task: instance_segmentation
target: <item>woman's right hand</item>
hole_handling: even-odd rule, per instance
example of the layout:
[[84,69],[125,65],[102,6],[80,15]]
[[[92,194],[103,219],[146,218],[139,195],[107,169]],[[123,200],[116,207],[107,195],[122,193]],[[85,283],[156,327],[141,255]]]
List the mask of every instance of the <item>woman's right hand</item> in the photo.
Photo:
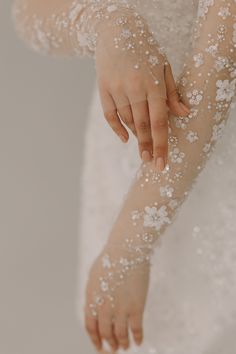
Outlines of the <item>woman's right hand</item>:
[[170,66],[165,55],[150,31],[145,21],[140,15],[136,16],[131,12],[126,13],[120,12],[107,22],[102,29],[100,26],[96,49],[96,68],[99,91],[105,118],[111,127],[123,142],[127,142],[129,137],[128,131],[124,124],[131,130],[138,140],[140,157],[145,161],[149,161],[154,157],[158,170],[162,171],[167,163],[168,149],[168,109],[176,116],[186,116],[191,111],[180,101]]

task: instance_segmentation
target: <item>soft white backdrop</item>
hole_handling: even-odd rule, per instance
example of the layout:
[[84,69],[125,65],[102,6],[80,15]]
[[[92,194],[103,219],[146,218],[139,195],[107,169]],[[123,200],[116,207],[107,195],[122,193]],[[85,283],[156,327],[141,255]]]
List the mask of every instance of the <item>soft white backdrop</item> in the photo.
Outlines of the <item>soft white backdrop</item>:
[[95,76],[94,62],[90,59],[75,59],[67,61],[41,57],[30,51],[17,38],[10,19],[11,2],[0,0],[0,188],[0,354],[57,354],[94,353],[85,333],[78,323],[75,308],[78,237],[77,233],[79,198],[79,184],[80,168],[83,149],[83,139],[87,113]]

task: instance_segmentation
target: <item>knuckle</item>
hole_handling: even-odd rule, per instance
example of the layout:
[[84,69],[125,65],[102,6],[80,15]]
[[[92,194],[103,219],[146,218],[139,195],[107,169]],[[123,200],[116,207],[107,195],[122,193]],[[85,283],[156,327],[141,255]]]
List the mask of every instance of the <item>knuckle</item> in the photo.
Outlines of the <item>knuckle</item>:
[[[140,101],[141,97],[143,97],[143,88],[140,84],[136,84],[131,86],[133,87],[130,89],[130,96],[131,96],[137,100],[137,98],[138,96]],[[135,101],[133,102],[133,99],[131,103],[132,103],[134,104],[138,102]]]
[[163,152],[165,149],[165,145],[158,144],[154,146],[154,151],[157,152]]
[[141,335],[142,333],[142,328],[139,326],[134,326],[133,325],[132,330],[135,335]]
[[133,124],[132,118],[130,117],[124,116],[123,115],[122,120],[127,126],[128,124],[128,126]]
[[159,156],[164,156],[165,155],[165,151],[166,149],[162,147],[158,147],[160,146],[154,148],[154,155]]
[[129,79],[127,85],[127,90],[128,92],[133,94],[137,94],[141,92],[143,92],[144,86],[141,80],[140,76],[134,75],[130,78]]
[[104,339],[109,340],[112,338],[111,333],[107,331],[101,331],[101,335]]
[[149,130],[150,125],[148,120],[144,121],[141,121],[137,123],[137,128],[140,130],[145,132]]
[[95,335],[96,333],[96,331],[94,327],[88,324],[85,325],[87,326],[85,326],[88,333],[92,335]]
[[167,120],[165,115],[159,115],[157,119],[153,122],[153,128],[156,129],[157,129],[161,127],[167,127]]
[[139,71],[133,71],[129,73],[128,81],[128,85],[132,85],[133,86],[134,84],[138,84],[141,85],[142,79],[141,81],[141,76]]
[[118,330],[117,332],[116,330],[116,335],[117,337],[120,341],[128,339],[127,338],[126,333],[124,331]]
[[145,149],[143,150],[148,149],[148,151],[150,147],[151,149],[152,143],[151,141],[142,142],[144,141],[139,141],[139,146],[141,150]]
[[117,120],[116,119],[114,112],[105,112],[104,115],[106,119],[109,123],[113,123]]

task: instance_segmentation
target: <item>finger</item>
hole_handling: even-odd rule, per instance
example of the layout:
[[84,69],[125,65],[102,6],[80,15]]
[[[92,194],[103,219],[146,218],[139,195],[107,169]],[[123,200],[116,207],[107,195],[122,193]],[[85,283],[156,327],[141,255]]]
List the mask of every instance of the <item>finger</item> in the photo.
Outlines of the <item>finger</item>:
[[114,351],[118,349],[118,345],[117,341],[113,332],[112,318],[110,313],[105,311],[101,310],[98,316],[98,323],[99,333],[101,338],[107,341],[110,346]]
[[121,121],[131,130],[133,134],[137,137],[137,134],[134,122],[132,111],[129,103],[128,105],[121,107],[117,107],[118,116],[119,116]]
[[133,335],[134,340],[137,345],[139,345],[142,343],[143,339],[143,327],[142,323],[143,319],[141,314],[136,314],[138,315],[130,315],[129,320],[129,324],[131,331]]
[[163,98],[158,98],[154,99],[148,99],[149,110],[151,125],[151,130],[153,142],[153,149],[154,161],[157,168],[160,172],[163,170],[167,162],[168,146],[168,118],[166,102]]
[[167,103],[171,111],[174,115],[181,116],[185,116],[189,114],[190,112],[189,108],[182,103],[179,96],[174,78],[170,64],[165,66],[165,78],[167,93]]
[[117,113],[117,109],[114,101],[112,97],[109,93],[109,92],[104,89],[100,89],[100,96],[101,102],[103,109],[104,115],[109,125],[112,129],[120,138],[123,142],[127,142],[129,138],[129,134],[121,122],[119,117]]
[[125,315],[121,316],[121,315],[117,317],[114,326],[114,328],[116,339],[120,346],[124,349],[128,349],[129,347],[129,341],[128,324],[128,320],[126,316]]
[[148,108],[148,104],[146,100],[143,101],[134,103],[131,104],[131,106],[132,112],[137,133],[138,143],[140,156],[146,163],[146,161],[150,161],[152,158],[152,150],[153,144],[151,130],[149,114]]
[[134,135],[136,135],[136,132],[134,124],[132,112],[130,107],[130,103],[127,96],[126,96],[121,88],[113,88],[111,94],[117,110],[119,116],[122,121],[130,128]]
[[88,334],[92,342],[98,350],[101,350],[102,348],[102,342],[99,333],[98,327],[98,323],[97,319],[88,314],[86,314],[85,319],[85,327]]

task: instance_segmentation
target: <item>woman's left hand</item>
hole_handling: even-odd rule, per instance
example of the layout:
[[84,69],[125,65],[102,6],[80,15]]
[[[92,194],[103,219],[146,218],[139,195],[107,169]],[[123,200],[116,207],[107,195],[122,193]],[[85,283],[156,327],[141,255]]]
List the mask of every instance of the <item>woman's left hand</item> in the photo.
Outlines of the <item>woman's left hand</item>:
[[[130,343],[128,331],[130,326],[136,344],[140,345],[143,339],[143,315],[149,282],[149,277],[150,265],[146,263],[140,264],[126,274],[122,273],[124,267],[130,259],[130,254],[125,250],[121,248],[113,248],[105,247],[102,252],[95,261],[89,273],[86,291],[85,318],[85,326],[90,337],[97,350],[102,350],[102,341],[106,340],[114,352],[120,347],[127,349]],[[94,306],[96,297],[99,297],[100,305]],[[124,274],[121,282],[120,277],[121,273]],[[91,313],[96,310],[96,315]],[[109,296],[112,296],[112,301]]]

